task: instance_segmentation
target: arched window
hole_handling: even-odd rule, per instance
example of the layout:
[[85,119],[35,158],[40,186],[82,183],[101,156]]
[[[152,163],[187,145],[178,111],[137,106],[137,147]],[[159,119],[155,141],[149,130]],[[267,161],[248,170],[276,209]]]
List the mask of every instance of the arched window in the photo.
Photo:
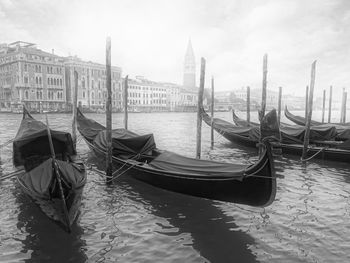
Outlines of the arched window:
[[60,86],[62,86],[62,79],[60,79]]
[[39,84],[42,84],[42,77],[39,77]]
[[39,84],[39,81],[37,75],[35,79],[36,84]]
[[25,98],[28,99],[28,91],[25,91]]
[[83,76],[82,81],[82,88],[85,88],[85,78]]

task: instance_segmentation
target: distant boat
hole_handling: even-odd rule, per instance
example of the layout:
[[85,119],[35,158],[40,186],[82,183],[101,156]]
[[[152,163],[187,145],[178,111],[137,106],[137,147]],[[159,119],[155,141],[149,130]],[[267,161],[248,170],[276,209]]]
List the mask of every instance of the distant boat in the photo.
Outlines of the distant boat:
[[[214,130],[231,142],[238,144],[255,148],[259,141],[260,133],[259,127],[254,126],[242,127],[218,118],[213,118],[213,124],[211,121],[211,117],[202,109],[202,114],[204,122],[209,126],[213,125]],[[350,163],[350,139],[343,142],[331,141],[320,141],[315,144],[308,145],[308,157],[313,157],[328,160],[340,161]],[[291,142],[287,143],[283,142],[271,142],[271,146],[282,149],[282,153],[300,156],[302,155],[303,147],[303,143],[293,143]],[[273,110],[274,118],[276,118],[276,110]],[[282,140],[287,137],[282,136]]]

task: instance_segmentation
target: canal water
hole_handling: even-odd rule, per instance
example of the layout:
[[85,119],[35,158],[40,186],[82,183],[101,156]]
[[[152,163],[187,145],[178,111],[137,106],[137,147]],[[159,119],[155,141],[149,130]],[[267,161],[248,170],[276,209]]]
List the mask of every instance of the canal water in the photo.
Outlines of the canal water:
[[[0,262],[350,262],[350,164],[333,162],[311,161],[306,165],[302,164],[297,156],[276,157],[275,164],[278,176],[276,200],[266,209],[207,200],[165,191],[135,180],[125,175],[111,185],[106,185],[98,174],[89,170],[79,218],[73,228],[72,234],[68,234],[44,215],[34,203],[23,194],[14,178],[0,182]],[[195,156],[196,113],[134,113],[129,115],[129,128],[139,134],[154,133],[158,148],[172,151],[188,156]],[[215,148],[210,150],[210,129],[203,122],[202,158],[230,162],[251,163],[255,161],[257,153],[254,149],[240,147],[215,134]],[[0,114],[0,145],[13,138],[20,123],[21,115],[11,114]],[[0,177],[15,170],[12,164],[12,144],[0,149]],[[71,115],[53,114],[48,115],[52,128],[70,131]],[[77,147],[79,155],[86,161],[96,164],[97,160],[91,155],[84,141],[79,138]],[[122,114],[113,114],[113,127],[122,127]],[[105,116],[101,114],[88,114],[88,116],[104,124]],[[227,120],[231,119],[230,112],[220,112],[215,115]],[[34,115],[36,119],[44,120],[44,115]],[[256,113],[252,113],[252,120],[256,119]],[[237,113],[243,117],[244,113]]]

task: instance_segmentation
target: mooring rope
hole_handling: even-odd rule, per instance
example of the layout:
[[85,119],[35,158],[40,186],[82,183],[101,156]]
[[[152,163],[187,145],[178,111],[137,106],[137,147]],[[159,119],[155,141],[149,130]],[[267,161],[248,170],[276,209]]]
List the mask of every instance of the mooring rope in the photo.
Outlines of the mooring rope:
[[[322,148],[313,155],[310,157],[305,159],[301,158],[302,161],[308,161],[312,159],[317,156],[317,155],[329,147],[324,147]],[[308,151],[310,150],[309,148]]]
[[7,146],[8,145],[14,141],[14,138],[11,139],[4,143],[0,145],[0,149]]
[[0,181],[3,181],[19,174],[23,173],[24,171],[24,169],[20,169],[22,170],[15,171],[11,173],[7,174],[3,175],[5,176],[0,177]]

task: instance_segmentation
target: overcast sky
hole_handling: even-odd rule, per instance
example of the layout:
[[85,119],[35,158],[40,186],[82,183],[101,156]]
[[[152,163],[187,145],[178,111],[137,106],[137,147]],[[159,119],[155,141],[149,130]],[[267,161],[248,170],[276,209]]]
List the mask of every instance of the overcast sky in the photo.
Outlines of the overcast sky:
[[100,0],[0,0],[0,43],[9,43],[19,40],[37,43],[39,48],[48,51],[55,48],[55,53],[62,56],[76,55],[85,60],[90,60],[105,63],[105,46],[106,36],[112,36],[112,64],[123,68],[123,75],[142,75],[151,80],[182,83],[184,55],[189,38],[191,38],[197,62],[197,85],[199,82],[200,58],[205,56],[207,63],[207,87],[209,83],[209,76],[214,75],[217,90],[229,90],[249,85],[253,88],[261,87],[262,79],[262,59],[264,54],[268,53],[268,88],[277,91],[279,86],[284,87],[284,92],[302,96],[310,80],[311,63],[317,59],[315,94],[321,95],[323,89],[333,85],[336,93],[340,93],[343,87],[350,89],[350,1],[332,0],[273,0],[269,1],[199,0],[158,0],[117,0],[111,1]]

